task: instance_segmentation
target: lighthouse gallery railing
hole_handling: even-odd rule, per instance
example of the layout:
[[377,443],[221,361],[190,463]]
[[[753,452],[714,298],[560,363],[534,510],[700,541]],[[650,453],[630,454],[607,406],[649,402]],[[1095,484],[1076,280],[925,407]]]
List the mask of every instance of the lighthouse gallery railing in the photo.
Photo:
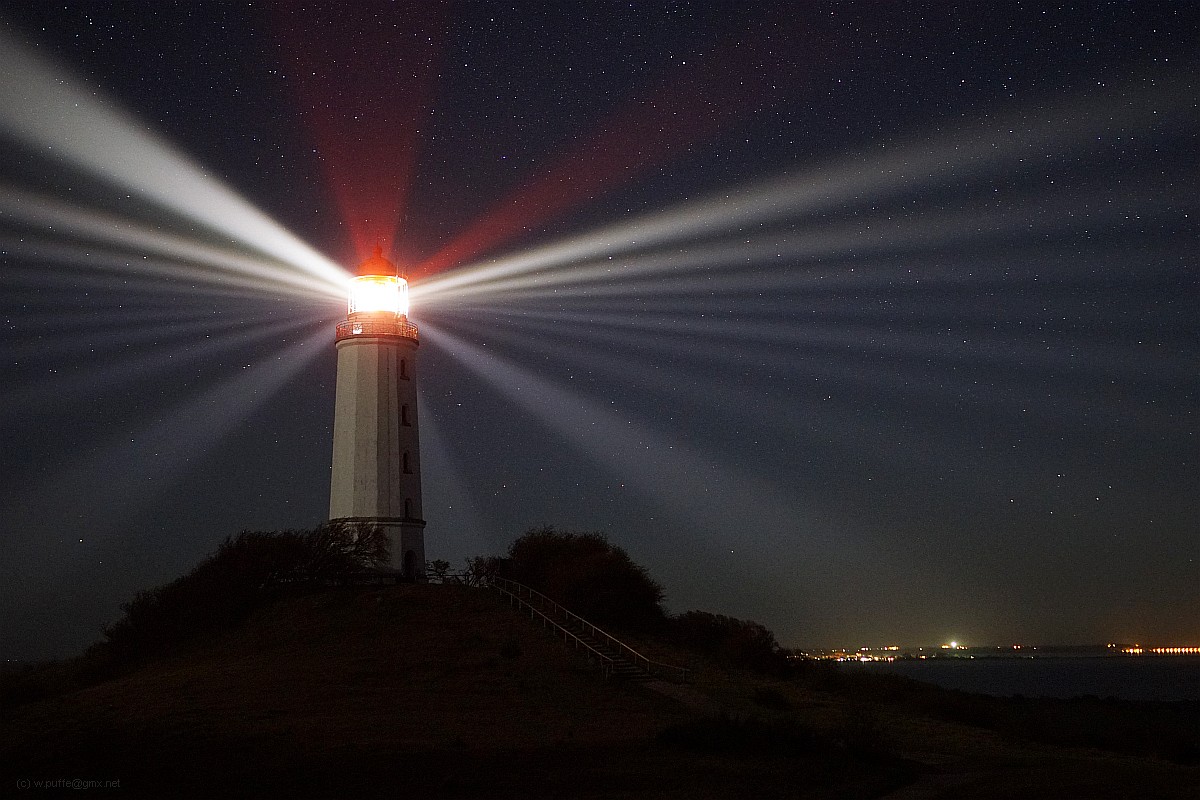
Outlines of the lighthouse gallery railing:
[[418,339],[418,330],[416,325],[406,320],[349,319],[336,324],[336,340],[361,336],[396,336],[413,339]]

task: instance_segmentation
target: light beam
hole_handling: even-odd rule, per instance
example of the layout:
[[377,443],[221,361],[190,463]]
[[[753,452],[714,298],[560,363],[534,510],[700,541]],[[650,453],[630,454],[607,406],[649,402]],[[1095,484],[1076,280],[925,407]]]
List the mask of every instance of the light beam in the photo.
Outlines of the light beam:
[[673,244],[685,243],[788,220],[796,221],[836,209],[846,212],[951,184],[983,180],[992,175],[1037,174],[1048,155],[1080,157],[1101,148],[1103,137],[1132,127],[1142,133],[1172,126],[1191,112],[1176,101],[1190,85],[1190,77],[1180,76],[1157,82],[1149,89],[1134,80],[1097,95],[1066,98],[1043,109],[1018,109],[1003,115],[990,115],[959,126],[950,131],[899,143],[878,154],[866,153],[832,164],[713,194],[704,199],[484,264],[467,267],[437,276],[413,286],[414,301],[442,293],[457,293],[479,284],[568,267],[587,260],[619,256]]
[[[127,271],[165,278],[176,277],[224,285],[233,284],[276,291],[287,290],[303,295],[341,299],[344,287],[297,270],[293,267],[206,244],[181,236],[166,233],[130,220],[63,202],[8,186],[0,186],[0,219],[50,232],[60,237],[78,238],[104,246],[123,248],[144,261],[148,253],[167,257],[176,265],[165,269],[161,261],[151,269],[145,264],[130,263]],[[18,245],[12,241],[0,245],[14,250]]]
[[3,67],[0,71],[0,129],[38,152],[70,164],[110,184],[133,193],[251,249],[266,254],[340,290],[344,285],[346,272],[311,248],[161,138],[96,88],[29,48],[8,25],[0,21],[0,51],[3,55]]

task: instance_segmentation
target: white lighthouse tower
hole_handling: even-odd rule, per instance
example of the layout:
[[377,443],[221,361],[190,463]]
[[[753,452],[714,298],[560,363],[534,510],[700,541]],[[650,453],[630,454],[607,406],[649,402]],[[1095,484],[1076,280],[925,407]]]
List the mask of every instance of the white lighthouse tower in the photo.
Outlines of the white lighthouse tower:
[[408,305],[407,282],[376,246],[374,255],[359,265],[350,287],[348,317],[336,327],[337,370],[330,507],[331,521],[380,525],[387,533],[391,544],[391,565],[409,580],[423,580],[425,560],[417,415],[416,356],[419,344],[417,327],[407,320]]

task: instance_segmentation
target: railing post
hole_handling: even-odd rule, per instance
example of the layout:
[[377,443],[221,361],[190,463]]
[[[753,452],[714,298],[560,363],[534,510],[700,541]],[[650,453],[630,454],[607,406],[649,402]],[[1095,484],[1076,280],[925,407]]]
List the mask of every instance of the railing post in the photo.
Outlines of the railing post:
[[[611,677],[614,663],[613,658],[597,650],[547,614],[546,610],[568,622],[578,623],[580,632],[601,641],[620,653],[626,653],[631,662],[650,676],[661,674],[676,675],[686,682],[691,678],[689,668],[654,662],[614,637],[608,634],[541,593],[523,584],[494,576],[489,582],[510,599],[510,604],[521,608],[528,607],[531,619],[541,616],[542,627],[552,626],[565,637],[573,640],[573,648],[577,651],[581,645],[587,650],[589,660],[599,660],[606,677]],[[523,594],[532,602],[536,596],[541,608],[520,598]]]

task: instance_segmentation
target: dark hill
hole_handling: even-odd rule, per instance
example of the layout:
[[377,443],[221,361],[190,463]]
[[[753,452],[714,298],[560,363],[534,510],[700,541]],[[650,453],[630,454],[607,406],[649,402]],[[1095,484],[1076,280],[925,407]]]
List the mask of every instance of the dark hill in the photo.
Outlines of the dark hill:
[[[900,797],[1189,797],[1200,781],[1198,769],[1141,758],[1031,744],[843,692],[823,692],[802,681],[780,681],[699,663],[698,682],[675,699],[644,685],[608,682],[582,659],[487,590],[454,586],[412,585],[378,589],[341,589],[274,601],[237,627],[103,684],[5,711],[0,743],[6,789],[39,781],[119,781],[119,787],[87,791],[129,797],[501,797],[644,798]],[[653,645],[659,658],[679,657],[666,645]]]
[[127,675],[72,694],[19,708],[7,719],[2,741],[8,775],[16,779],[119,780],[121,796],[392,796],[399,792],[414,796],[514,797],[551,796],[725,797],[744,790],[772,796],[804,775],[815,796],[827,796],[822,787],[852,787],[869,796],[899,782],[890,769],[862,769],[860,764],[815,753],[808,759],[751,759],[708,755],[655,740],[660,731],[698,716],[696,709],[640,686],[608,683],[588,663],[507,606],[491,591],[451,586],[409,585],[382,589],[338,590],[278,601],[260,610],[238,629]]

